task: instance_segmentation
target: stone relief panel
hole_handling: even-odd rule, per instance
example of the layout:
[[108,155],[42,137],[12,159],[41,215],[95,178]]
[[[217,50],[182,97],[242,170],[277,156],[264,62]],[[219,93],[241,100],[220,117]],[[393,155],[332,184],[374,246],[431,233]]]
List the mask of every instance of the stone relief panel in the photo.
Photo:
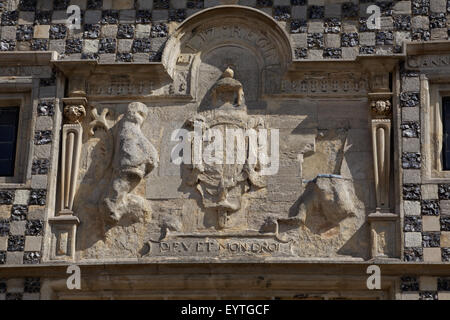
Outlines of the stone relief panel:
[[[80,259],[200,257],[208,258],[234,259],[242,256],[258,259],[271,259],[305,257],[341,257],[345,259],[366,259],[369,253],[370,233],[366,225],[366,213],[374,205],[373,192],[369,192],[372,182],[370,160],[367,100],[359,100],[338,104],[331,102],[304,100],[284,101],[268,100],[266,114],[251,115],[247,110],[245,88],[230,66],[211,84],[204,102],[174,105],[133,103],[129,104],[97,104],[89,109],[83,123],[85,130],[78,190],[74,205],[81,222],[77,238],[77,252]],[[248,138],[243,145],[245,152],[244,162],[235,164],[195,163],[194,139],[197,128],[203,150],[218,142],[212,141],[206,132],[216,130],[225,139],[227,129],[260,130],[278,129],[279,133],[279,146],[278,171],[272,175],[260,175],[261,163],[249,163],[250,143]],[[190,163],[174,164],[170,154],[179,140],[170,145],[170,137],[176,129],[186,129],[186,145],[191,146]],[[343,112],[336,116],[336,107],[354,112]]]
[[[160,82],[152,84],[146,79],[119,77],[91,78],[92,101],[81,124],[84,130],[77,192],[74,201],[74,209],[80,221],[76,242],[77,259],[200,259],[205,262],[209,259],[292,259],[314,257],[365,260],[371,256],[371,243],[375,245],[377,254],[393,254],[388,250],[389,234],[373,222],[371,230],[366,216],[376,208],[370,121],[370,104],[367,98],[368,85],[366,77],[356,71],[343,73],[341,78],[333,71],[295,73],[285,77],[286,62],[291,54],[279,30],[260,31],[250,18],[226,17],[206,18],[201,25],[194,19],[192,25],[182,27],[168,42],[163,58],[172,83]],[[227,147],[227,132],[244,132],[242,141],[233,136],[231,147]],[[152,94],[165,95],[165,99],[146,99]],[[231,154],[233,161],[219,162]],[[238,160],[234,157],[240,150],[244,156]],[[259,153],[268,155],[260,159]],[[341,92],[338,99],[332,96]]]

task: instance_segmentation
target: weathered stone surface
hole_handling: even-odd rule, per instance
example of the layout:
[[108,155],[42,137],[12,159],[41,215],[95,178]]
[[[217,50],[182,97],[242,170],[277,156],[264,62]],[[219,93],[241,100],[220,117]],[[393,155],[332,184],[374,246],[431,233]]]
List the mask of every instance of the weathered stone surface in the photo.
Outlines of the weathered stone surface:
[[314,226],[317,230],[321,230],[331,228],[336,226],[344,219],[354,216],[357,210],[355,206],[355,190],[354,192],[352,181],[344,179],[338,176],[318,176],[306,185],[304,193],[301,197],[298,216],[301,222],[305,224],[311,220],[315,221]]
[[147,115],[147,107],[141,103],[131,103],[128,107],[127,112],[121,123],[117,138],[114,158],[112,163],[113,169],[111,184],[110,188],[102,201],[101,206],[103,212],[117,222],[126,214],[139,215],[149,212],[149,206],[143,198],[130,193],[134,187],[142,179],[157,165],[158,159],[157,152],[151,143],[142,133],[140,128],[145,120]]

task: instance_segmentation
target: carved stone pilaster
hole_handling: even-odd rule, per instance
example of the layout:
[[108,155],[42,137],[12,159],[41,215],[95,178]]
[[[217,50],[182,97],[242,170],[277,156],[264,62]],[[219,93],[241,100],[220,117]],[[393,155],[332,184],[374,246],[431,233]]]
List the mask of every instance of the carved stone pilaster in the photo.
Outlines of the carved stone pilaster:
[[60,260],[75,259],[75,247],[77,226],[79,222],[73,211],[73,203],[76,191],[81,151],[83,130],[82,129],[81,121],[86,114],[85,108],[87,104],[87,99],[79,96],[74,98],[64,98],[64,122],[62,130],[62,144],[60,174],[60,206],[58,214],[54,217],[49,219],[52,230],[51,251],[51,260]]
[[389,196],[390,164],[390,153],[391,148],[390,144],[391,138],[391,124],[392,108],[390,100],[391,94],[389,93],[370,93],[369,97],[371,112],[371,128],[373,151],[374,176],[376,195],[376,203],[377,211],[385,211],[390,209]]
[[61,190],[61,205],[60,209],[62,214],[73,214],[72,209],[79,167],[82,141],[82,135],[83,131],[80,122],[86,113],[85,108],[87,102],[85,98],[67,98],[63,99],[64,105],[64,113],[65,123],[62,130],[62,146],[60,186]]
[[389,87],[389,75],[387,72],[385,75],[377,74],[371,79],[371,87],[372,93],[368,93],[371,119],[370,124],[372,139],[374,178],[376,199],[376,212],[370,214],[369,219],[371,247],[370,255],[372,259],[385,259],[394,256],[396,247],[395,231],[397,215],[391,213],[390,195],[391,151],[392,112],[391,93]]

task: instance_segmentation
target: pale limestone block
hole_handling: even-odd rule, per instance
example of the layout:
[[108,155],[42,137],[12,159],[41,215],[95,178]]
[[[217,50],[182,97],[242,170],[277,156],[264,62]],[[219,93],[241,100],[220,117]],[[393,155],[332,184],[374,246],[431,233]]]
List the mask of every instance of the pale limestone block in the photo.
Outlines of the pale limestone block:
[[114,63],[115,61],[116,55],[114,54],[100,54],[99,57],[99,61],[102,63]]
[[324,6],[325,2],[325,0],[308,0],[308,5],[323,6]]
[[418,292],[405,292],[401,294],[401,300],[419,300],[420,297]]
[[416,184],[421,182],[421,174],[420,170],[412,169],[404,169],[403,172],[403,183],[408,184]]
[[41,250],[42,236],[26,236],[25,239],[25,251],[39,251]]
[[359,35],[359,37],[360,45],[365,46],[374,46],[375,44],[375,36],[376,36],[375,32],[361,32]]
[[47,182],[48,176],[46,175],[32,175],[31,184],[31,188],[36,189],[46,189],[47,187]]
[[84,41],[83,52],[86,53],[96,53],[98,52],[99,44],[99,40],[95,40],[85,39]]
[[28,215],[27,215],[29,220],[44,220],[45,216],[45,212],[43,206],[31,205],[28,208]]
[[25,41],[18,41],[16,44],[16,50],[21,51],[29,51],[31,50],[31,46],[29,42]]
[[398,32],[394,32],[394,38],[395,44],[400,45],[401,45],[406,41],[410,41],[411,39],[411,34],[412,33],[408,32],[396,31]]
[[15,191],[14,204],[23,205],[27,205],[29,200],[30,192],[29,190],[17,190]]
[[102,37],[107,38],[116,38],[117,34],[118,26],[116,25],[104,25],[101,27],[101,31]]
[[402,144],[403,152],[420,152],[420,139],[418,138],[402,138]]
[[423,226],[423,230],[424,232],[429,231],[440,231],[440,220],[438,216],[423,216],[422,219]]
[[425,185],[421,185],[421,195],[423,200],[429,200],[438,199],[438,185],[434,184],[423,184]]
[[2,26],[1,31],[1,38],[4,40],[15,40],[16,38],[16,27],[14,26]]
[[342,50],[342,59],[355,60],[358,55],[359,51],[358,48],[354,47],[343,47]]
[[347,20],[349,21],[346,20],[342,22],[342,32],[349,33],[358,33],[359,31],[359,24],[357,21]]
[[133,45],[133,40],[131,39],[119,39],[118,42],[118,52],[122,53],[129,52],[131,51],[132,43]]
[[23,235],[25,234],[26,226],[26,221],[11,221],[10,224],[10,231],[9,231],[11,235]]
[[50,51],[55,51],[59,53],[64,53],[65,49],[65,40],[50,40],[50,43],[49,47]]
[[[170,0],[170,4],[172,8],[177,9],[182,9],[186,8],[186,6],[187,0]],[[152,9],[153,5],[153,0],[138,0],[139,7],[140,6],[145,5],[143,6],[147,9]]]
[[441,249],[439,248],[423,248],[423,258],[425,262],[441,262]]
[[442,248],[449,248],[450,246],[450,231],[441,231],[440,240],[440,244]]
[[35,145],[34,148],[34,154],[35,158],[40,158],[49,159],[51,155],[51,145],[49,144],[45,144],[47,145]]
[[419,107],[403,107],[401,110],[402,116],[402,120],[405,121],[420,121],[420,112]]
[[383,15],[380,19],[380,24],[381,30],[385,31],[388,30],[392,30],[394,29],[393,18],[391,17],[383,17]]
[[425,276],[421,276],[419,279],[419,287],[421,291],[436,291],[437,289],[437,278],[435,277]]
[[419,91],[420,87],[420,82],[419,77],[404,77],[402,81],[402,91]]
[[307,46],[307,34],[305,33],[301,33],[297,34],[291,34],[292,43],[294,48],[302,48]]
[[0,220],[5,220],[10,218],[11,210],[12,206],[10,205],[0,205]]
[[49,34],[50,30],[50,26],[48,25],[37,25],[35,26],[34,27],[34,32],[33,37],[37,39],[48,39],[50,35]]
[[404,233],[405,247],[421,247],[422,245],[422,236],[421,232],[406,232]]
[[450,292],[444,292],[440,291],[442,292],[438,292],[438,300],[450,300]]
[[8,240],[8,236],[3,236],[1,237],[0,238],[0,251],[6,251],[7,249]]
[[428,30],[429,28],[429,18],[426,16],[413,16],[411,20],[411,25],[412,29],[421,29]]
[[36,118],[35,130],[52,130],[53,126],[53,122],[52,117],[48,116],[40,116]]
[[430,0],[430,11],[433,12],[439,13],[441,12],[446,13],[447,7],[447,1],[445,0]]
[[148,38],[150,37],[151,25],[149,24],[138,24],[136,25],[135,36],[137,38]]
[[411,10],[411,1],[399,1],[395,3],[393,7],[393,12],[394,14],[403,15],[407,15],[412,13]]
[[308,32],[311,33],[323,33],[324,31],[324,25],[322,21],[308,21]]
[[139,63],[145,63],[149,61],[149,57],[150,57],[149,53],[134,53],[133,56],[133,61]]
[[[6,264],[10,265],[23,264],[23,252],[7,252],[6,260]],[[23,290],[23,286],[22,289],[20,290]]]
[[313,49],[308,51],[308,59],[317,60],[322,60],[323,58],[323,50],[319,50]]
[[440,200],[439,203],[440,207],[440,211],[441,215],[450,215],[450,200]]
[[448,37],[447,28],[433,28],[431,31],[431,40],[447,40]]
[[338,34],[325,34],[324,37],[324,43],[325,47],[330,48],[339,48],[340,46],[340,35]]

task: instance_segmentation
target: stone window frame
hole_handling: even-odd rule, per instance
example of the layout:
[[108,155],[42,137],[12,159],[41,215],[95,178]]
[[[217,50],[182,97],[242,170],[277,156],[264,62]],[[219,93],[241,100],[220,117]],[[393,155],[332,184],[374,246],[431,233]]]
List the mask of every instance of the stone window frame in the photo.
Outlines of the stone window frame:
[[450,76],[446,79],[439,78],[434,79],[421,74],[420,80],[421,110],[421,121],[423,129],[422,139],[422,151],[424,163],[422,167],[422,178],[423,182],[436,183],[448,183],[450,180],[450,170],[443,170],[443,157],[442,153],[443,141],[443,134],[442,101],[443,97],[450,96]]
[[15,189],[19,188],[30,187],[31,183],[31,175],[33,144],[34,139],[32,130],[34,126],[33,97],[33,87],[37,85],[36,81],[29,77],[16,77],[16,79],[10,80],[0,79],[0,107],[14,106],[19,108],[19,116],[16,149],[16,154],[14,168],[14,176],[0,176],[0,189]]

